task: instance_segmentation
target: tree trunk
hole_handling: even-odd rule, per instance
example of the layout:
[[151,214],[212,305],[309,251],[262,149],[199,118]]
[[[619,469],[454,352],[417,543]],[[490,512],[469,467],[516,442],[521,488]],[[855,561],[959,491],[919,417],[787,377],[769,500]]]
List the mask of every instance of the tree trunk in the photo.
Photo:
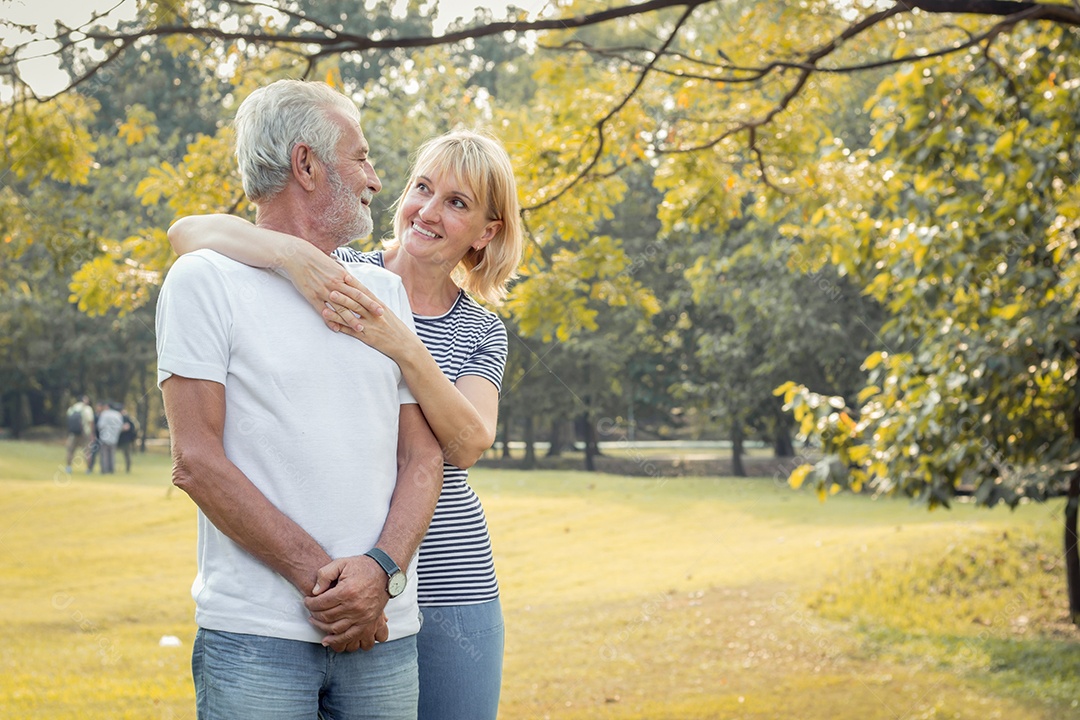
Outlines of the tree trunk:
[[20,439],[24,426],[23,399],[23,395],[22,391],[16,390],[5,396],[5,404],[7,408],[8,421],[13,439]]
[[136,401],[136,415],[139,426],[139,449],[140,453],[146,453],[146,443],[149,427],[148,419],[150,402],[149,397],[150,390],[147,386],[148,370],[148,366],[143,364],[140,370],[139,377],[140,399]]
[[64,405],[66,389],[62,387],[55,387],[50,391],[48,399],[48,404],[51,410],[50,415],[49,422],[63,427],[66,433],[66,413],[67,405]]
[[523,465],[524,469],[535,469],[536,465],[535,438],[535,425],[534,416],[530,414],[525,417],[523,423],[525,450]]
[[512,404],[507,403],[505,411],[501,413],[502,437],[502,445],[501,458],[505,460],[511,459],[511,455],[509,446],[510,440],[510,431],[512,420]]
[[11,392],[3,395],[2,399],[3,405],[3,416],[4,421],[11,431],[11,436],[18,440],[19,430],[22,430],[18,423],[18,392]]
[[567,444],[566,440],[567,436],[567,421],[564,417],[560,416],[552,420],[549,435],[549,445],[546,456],[550,458],[555,457],[560,457]]
[[1065,510],[1064,545],[1070,618],[1074,625],[1080,626],[1080,550],[1078,550],[1078,510],[1080,510],[1080,471],[1073,474],[1069,485]]
[[731,432],[732,452],[732,472],[735,477],[746,477],[747,475],[745,468],[742,461],[742,457],[744,450],[744,435],[741,423],[737,421],[733,423]]
[[791,416],[784,412],[782,402],[777,402],[773,405],[774,413],[774,433],[773,444],[775,457],[780,458],[795,457],[795,452],[792,438],[793,422]]
[[777,423],[774,438],[774,453],[777,458],[785,458],[794,457],[795,453],[794,448],[789,429],[784,423]]
[[591,472],[596,470],[595,458],[597,454],[597,447],[595,435],[595,430],[592,423],[590,410],[585,410],[581,417],[581,426],[584,439],[585,453],[585,470]]

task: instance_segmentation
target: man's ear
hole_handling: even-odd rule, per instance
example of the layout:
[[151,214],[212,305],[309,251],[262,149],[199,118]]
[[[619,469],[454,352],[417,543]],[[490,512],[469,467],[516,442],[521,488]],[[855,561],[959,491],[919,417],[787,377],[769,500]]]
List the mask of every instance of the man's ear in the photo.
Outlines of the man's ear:
[[314,191],[316,183],[317,167],[317,161],[314,154],[309,146],[303,143],[297,143],[293,148],[291,155],[292,173],[302,187],[309,192]]

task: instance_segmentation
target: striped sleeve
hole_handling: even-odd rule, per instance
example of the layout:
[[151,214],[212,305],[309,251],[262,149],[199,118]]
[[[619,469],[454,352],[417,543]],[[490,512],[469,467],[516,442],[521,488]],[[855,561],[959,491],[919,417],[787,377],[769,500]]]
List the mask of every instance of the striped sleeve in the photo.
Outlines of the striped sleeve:
[[344,262],[365,262],[377,264],[382,264],[368,256],[372,253],[363,253],[347,246],[336,248],[331,255]]
[[508,337],[503,321],[491,313],[489,326],[481,338],[474,351],[463,363],[457,376],[474,375],[482,377],[493,383],[501,393],[503,373],[506,364],[508,352]]

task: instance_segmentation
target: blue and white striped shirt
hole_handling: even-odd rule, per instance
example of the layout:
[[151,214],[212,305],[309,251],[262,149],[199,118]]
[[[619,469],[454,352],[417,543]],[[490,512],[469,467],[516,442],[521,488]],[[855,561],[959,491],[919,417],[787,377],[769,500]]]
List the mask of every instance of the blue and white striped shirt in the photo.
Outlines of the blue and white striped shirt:
[[[443,488],[428,531],[419,551],[418,576],[418,601],[421,606],[439,606],[481,603],[497,599],[498,590],[489,535],[482,504],[468,483],[466,470],[444,463]],[[416,331],[442,371],[453,383],[462,376],[475,375],[487,379],[500,389],[508,350],[507,332],[501,320],[462,291],[449,312],[436,317],[414,315]],[[345,262],[366,262],[383,266],[382,251],[362,253],[350,248],[340,248],[333,254]]]

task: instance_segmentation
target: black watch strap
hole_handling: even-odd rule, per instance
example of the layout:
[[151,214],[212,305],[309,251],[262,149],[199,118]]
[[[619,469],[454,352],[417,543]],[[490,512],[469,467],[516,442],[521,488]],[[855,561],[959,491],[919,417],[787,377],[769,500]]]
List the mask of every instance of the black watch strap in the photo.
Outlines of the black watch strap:
[[387,582],[386,589],[390,598],[396,598],[404,591],[407,585],[407,579],[405,574],[388,554],[376,547],[365,553],[365,555],[375,560],[387,574]]
[[363,554],[375,560],[386,573],[389,577],[400,571],[400,568],[390,556],[379,548],[376,547]]

